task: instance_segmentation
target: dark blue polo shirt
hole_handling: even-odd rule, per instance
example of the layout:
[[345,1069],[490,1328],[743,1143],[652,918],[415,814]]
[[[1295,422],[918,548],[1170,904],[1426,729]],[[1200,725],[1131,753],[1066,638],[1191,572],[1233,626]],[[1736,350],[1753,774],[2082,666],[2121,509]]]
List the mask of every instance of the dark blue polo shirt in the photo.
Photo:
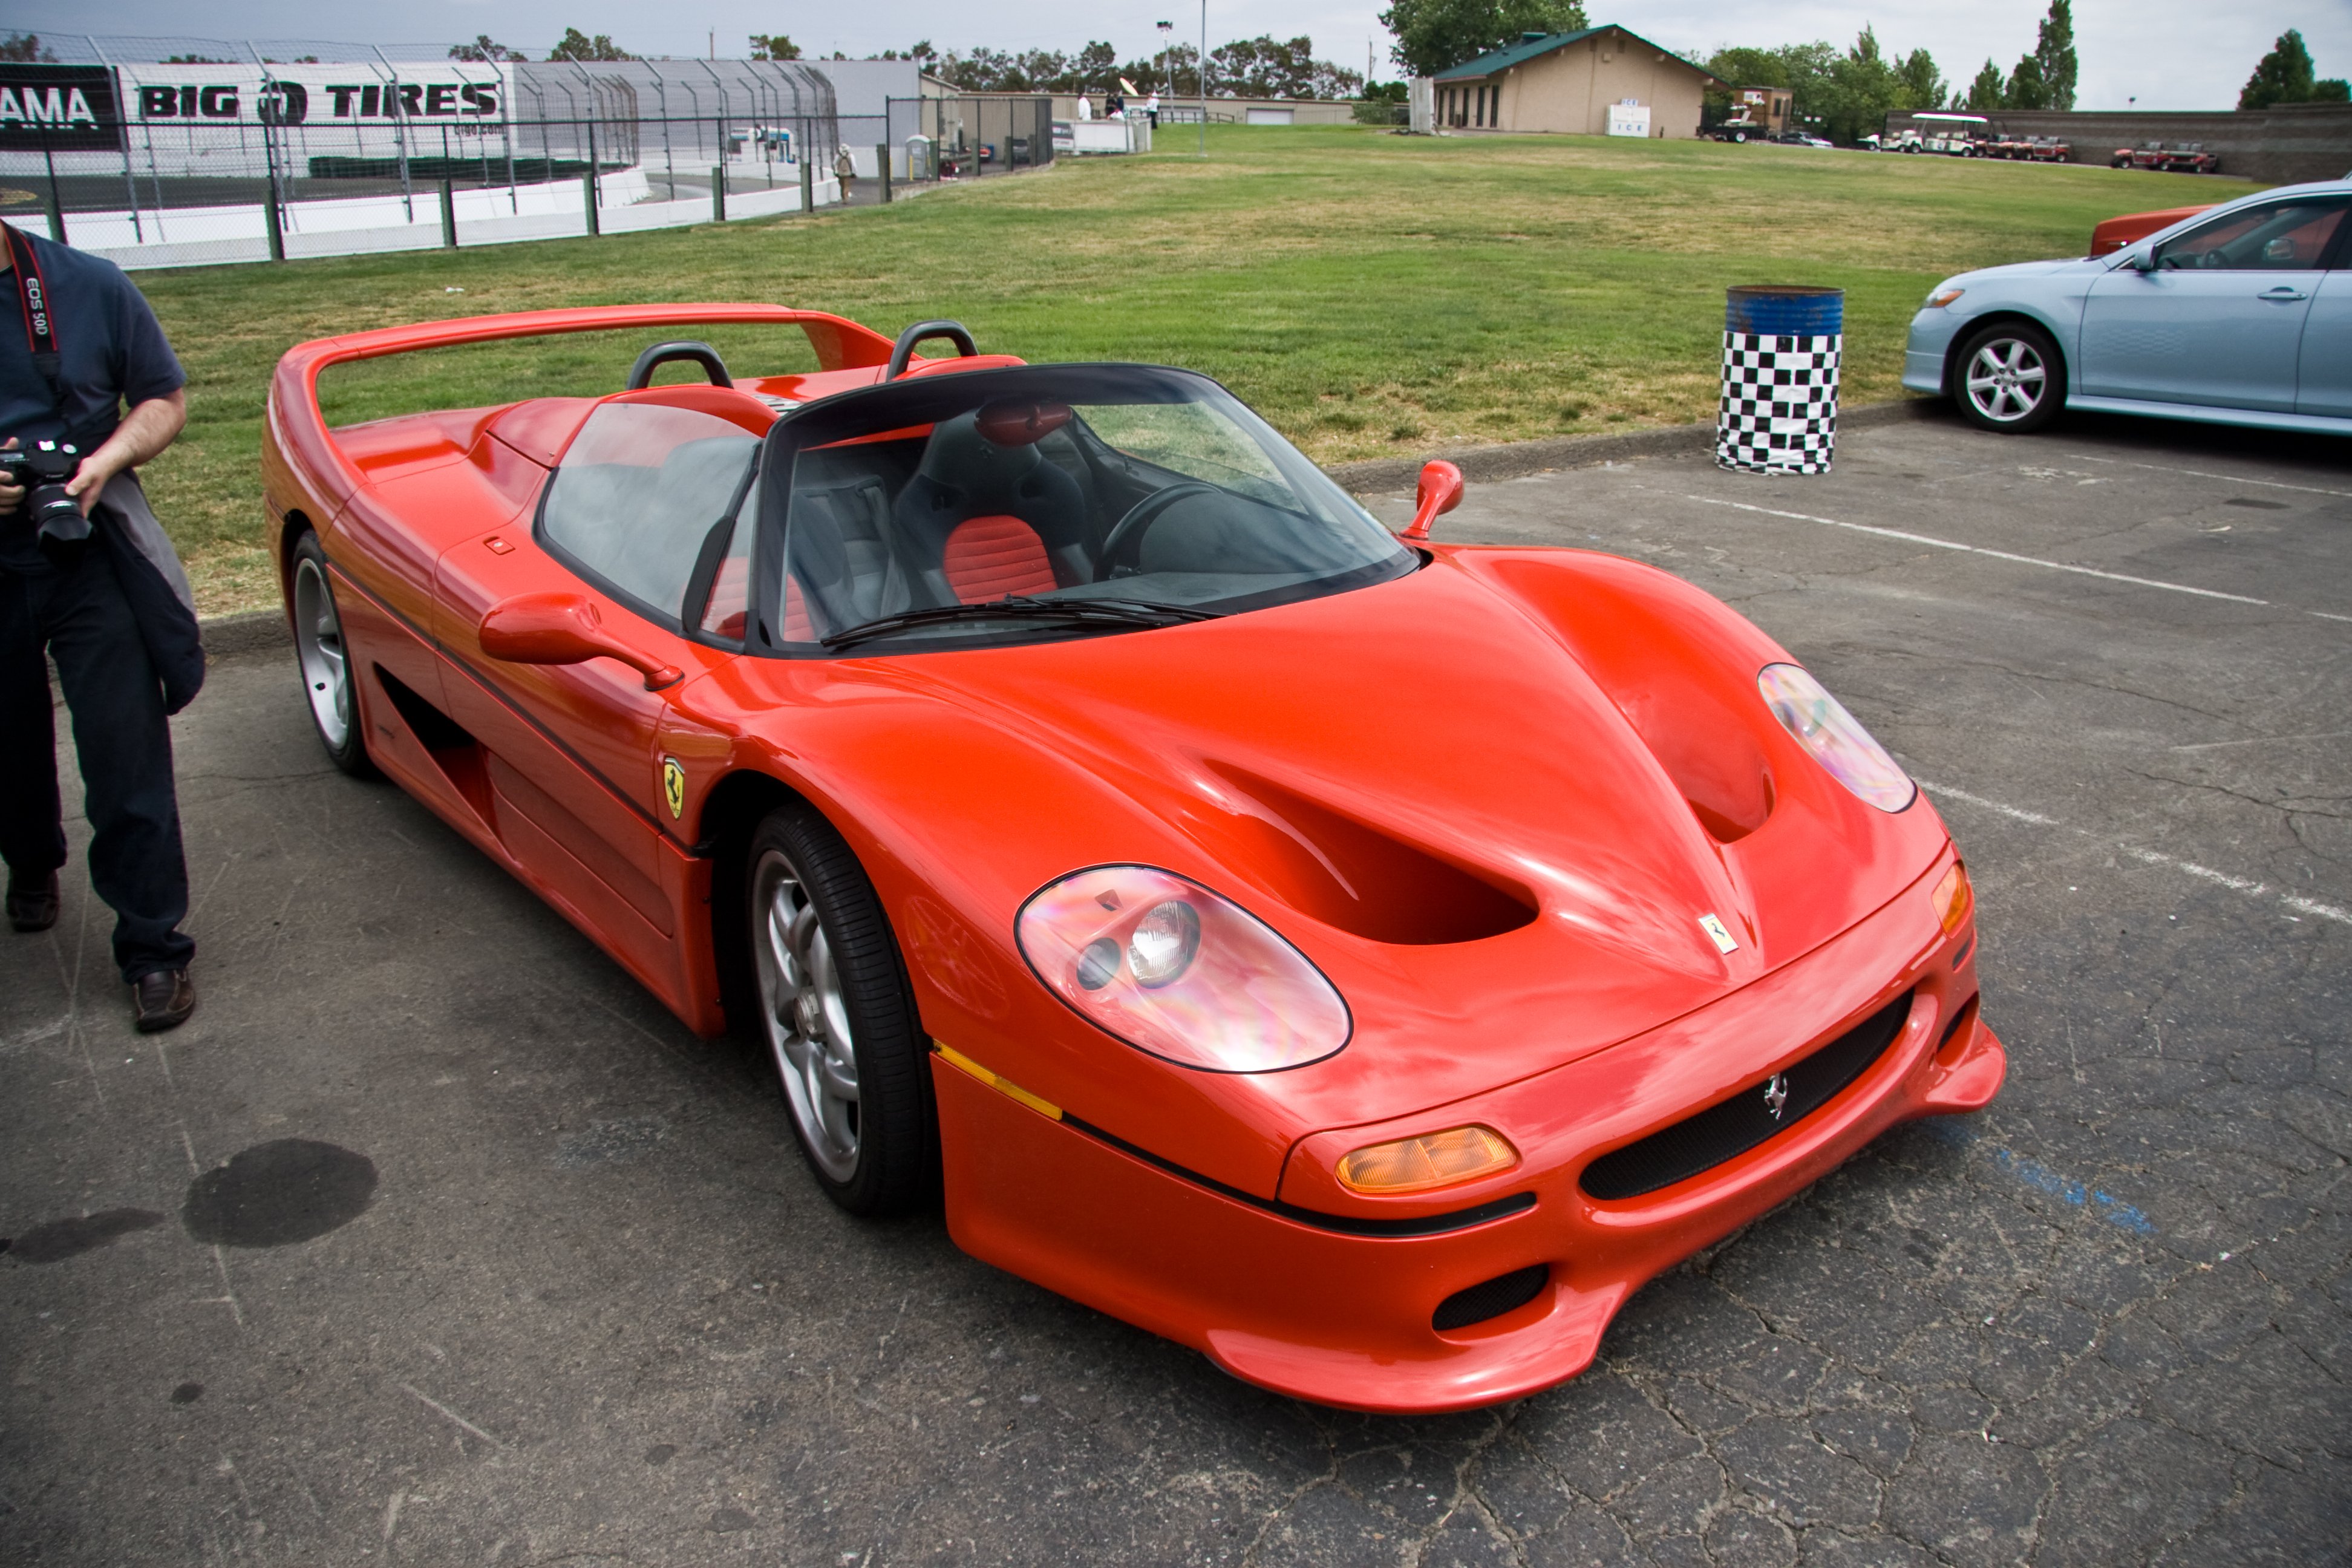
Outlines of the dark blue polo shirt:
[[[66,399],[64,417],[32,360],[22,309],[22,296],[13,267],[0,276],[0,442],[14,435],[23,445],[70,432],[85,455],[104,442],[120,425],[125,406],[168,395],[184,384],[184,372],[144,297],[113,262],[27,234],[47,289],[61,367],[59,381]],[[0,516],[0,569],[29,573],[49,569],[23,515]]]

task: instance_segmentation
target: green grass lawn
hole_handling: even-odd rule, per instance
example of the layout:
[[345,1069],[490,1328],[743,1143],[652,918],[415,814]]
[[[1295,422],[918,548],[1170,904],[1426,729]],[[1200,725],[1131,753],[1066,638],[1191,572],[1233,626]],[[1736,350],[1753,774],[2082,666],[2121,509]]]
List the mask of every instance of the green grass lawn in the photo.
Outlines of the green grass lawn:
[[[208,615],[273,601],[256,459],[268,375],[286,347],[313,336],[435,318],[568,305],[687,300],[772,301],[835,310],[891,333],[925,316],[963,320],[984,349],[1040,360],[1121,358],[1188,365],[1219,377],[1322,462],[1712,416],[1725,287],[1744,282],[1824,283],[1846,289],[1845,395],[1855,402],[1896,395],[1905,327],[1927,287],[1952,271],[2010,260],[2082,254],[2094,222],[2121,213],[2228,198],[2249,187],[2186,176],[1770,147],[1564,137],[1427,139],[1338,128],[1213,128],[1205,163],[1181,130],[1148,158],[1073,161],[1046,173],[963,185],[884,208],[589,240],[137,274],[190,372],[188,434],[146,474],[158,510],[175,531]],[[637,344],[632,341],[447,351],[423,363],[352,367],[329,391],[338,418],[616,388]],[[743,363],[753,373],[793,368],[781,359]]]

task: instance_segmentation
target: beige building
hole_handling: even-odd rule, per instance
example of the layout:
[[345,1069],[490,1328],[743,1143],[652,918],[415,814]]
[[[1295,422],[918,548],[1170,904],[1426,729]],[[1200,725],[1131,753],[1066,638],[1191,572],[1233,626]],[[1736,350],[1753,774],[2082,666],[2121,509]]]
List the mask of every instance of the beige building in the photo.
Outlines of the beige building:
[[1703,69],[1620,27],[1605,26],[1563,34],[1526,33],[1518,42],[1438,73],[1433,79],[1436,126],[1441,131],[1636,135],[1692,140],[1699,133],[1703,93],[1729,87]]

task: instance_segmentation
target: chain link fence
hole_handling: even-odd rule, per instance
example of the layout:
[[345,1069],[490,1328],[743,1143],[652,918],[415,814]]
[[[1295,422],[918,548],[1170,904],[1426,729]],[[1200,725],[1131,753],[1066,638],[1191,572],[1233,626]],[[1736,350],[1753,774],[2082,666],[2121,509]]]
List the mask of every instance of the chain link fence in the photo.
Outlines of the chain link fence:
[[834,165],[843,143],[831,85],[817,69],[792,61],[520,62],[453,59],[446,46],[377,47],[320,41],[43,36],[43,61],[0,63],[0,216],[133,267],[343,254],[597,234],[812,209],[841,199]]
[[861,175],[870,175],[879,156],[870,149],[888,148],[894,183],[928,184],[1013,173],[1051,164],[1055,155],[1052,97],[1048,95],[1003,93],[891,98],[886,100],[886,115],[841,116],[841,138],[851,145]]

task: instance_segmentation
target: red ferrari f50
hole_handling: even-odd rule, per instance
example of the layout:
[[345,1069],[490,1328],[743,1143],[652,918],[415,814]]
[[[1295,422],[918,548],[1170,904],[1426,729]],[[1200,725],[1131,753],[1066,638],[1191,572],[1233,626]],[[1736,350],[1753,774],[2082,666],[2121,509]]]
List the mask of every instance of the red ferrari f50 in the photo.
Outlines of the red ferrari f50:
[[[268,413],[267,489],[310,711],[339,765],[386,773],[559,910],[704,1036],[738,1023],[765,1044],[814,1178],[849,1210],[881,1214],[944,1198],[951,1236],[971,1254],[1205,1352],[1236,1375],[1307,1399],[1383,1412],[1475,1407],[1573,1377],[1641,1282],[1787,1199],[1898,1121],[1983,1106],[2003,1079],[2003,1048],[1978,1015],[1970,886],[1941,822],[1893,759],[1783,649],[1720,603],[1660,571],[1599,553],[1433,543],[1428,524],[1461,493],[1458,472],[1432,464],[1413,527],[1394,536],[1215,383],[1186,372],[1128,364],[1023,365],[936,321],[891,342],[838,317],[758,305],[562,310],[435,323],[304,343],[280,362]],[[327,427],[317,380],[337,363],[488,339],[704,322],[797,326],[822,363],[814,374],[739,378],[703,342],[653,342],[618,390]],[[709,384],[651,384],[669,360],[699,364]],[[960,357],[916,358],[917,342],[944,334]]]

